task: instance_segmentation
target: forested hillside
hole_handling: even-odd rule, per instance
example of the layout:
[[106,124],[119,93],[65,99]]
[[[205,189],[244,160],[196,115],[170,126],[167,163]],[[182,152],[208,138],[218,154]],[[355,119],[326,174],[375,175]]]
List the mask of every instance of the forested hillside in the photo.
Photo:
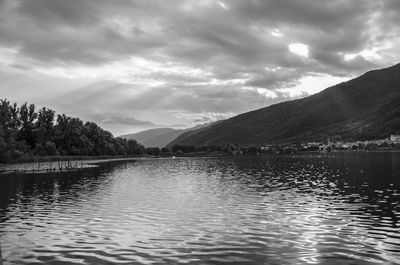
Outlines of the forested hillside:
[[213,126],[184,138],[180,137],[173,144],[192,146],[235,144],[244,145],[261,145],[273,143],[305,142],[310,141],[341,140],[349,140],[353,141],[379,139],[388,137],[392,134],[400,134],[400,64],[388,68],[371,71],[357,78],[326,89],[319,93],[302,99],[285,102],[236,116]]
[[34,104],[23,104],[19,107],[16,103],[12,104],[5,98],[0,101],[0,162],[7,162],[29,157],[34,156],[73,155],[89,156],[110,155],[137,155],[142,154],[145,150],[143,146],[139,144],[134,140],[128,140],[120,138],[114,138],[111,133],[99,127],[96,123],[90,122],[85,123],[78,118],[69,117],[64,114],[57,114],[52,110],[44,107],[37,110]]

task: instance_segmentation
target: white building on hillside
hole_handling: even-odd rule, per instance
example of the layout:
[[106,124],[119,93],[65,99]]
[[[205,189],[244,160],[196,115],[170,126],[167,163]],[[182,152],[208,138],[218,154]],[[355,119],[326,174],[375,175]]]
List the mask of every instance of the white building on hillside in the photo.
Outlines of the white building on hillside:
[[400,135],[391,135],[390,137],[390,141],[398,143],[400,143]]

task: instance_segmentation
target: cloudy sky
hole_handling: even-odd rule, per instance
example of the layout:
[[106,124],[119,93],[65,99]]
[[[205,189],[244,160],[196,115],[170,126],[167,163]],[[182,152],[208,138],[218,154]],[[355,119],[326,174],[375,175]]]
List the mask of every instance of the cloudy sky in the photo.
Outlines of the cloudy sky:
[[349,79],[369,70],[389,66],[400,62],[400,0],[334,0],[326,1],[304,0],[97,0],[0,0],[0,97],[21,103],[27,101],[52,108],[56,111],[96,122],[116,135],[156,127],[167,127],[183,128],[228,117],[275,103],[313,94],[329,86]]

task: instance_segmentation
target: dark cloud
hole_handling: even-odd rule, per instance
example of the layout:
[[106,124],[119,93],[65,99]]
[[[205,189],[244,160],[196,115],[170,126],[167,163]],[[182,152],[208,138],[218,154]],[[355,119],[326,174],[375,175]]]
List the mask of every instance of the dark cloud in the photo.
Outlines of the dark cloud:
[[269,70],[261,71],[255,74],[245,83],[247,86],[264,88],[270,90],[274,90],[283,86],[292,80],[297,80],[301,75],[293,68],[290,69],[285,69],[285,71],[274,70],[274,71]]
[[352,59],[348,61],[346,61],[342,54],[327,51],[323,50],[311,50],[311,56],[315,59],[324,64],[317,68],[319,72],[328,72],[332,75],[339,76],[347,76],[351,73],[359,74],[366,71],[373,69],[379,68],[380,64],[370,61],[359,55]]
[[148,121],[139,120],[129,116],[130,117],[123,115],[125,114],[117,113],[92,113],[91,115],[90,113],[91,120],[95,121],[101,124],[104,124],[109,125],[109,124],[113,125],[117,124],[118,125],[127,125],[135,127],[153,127],[160,126]]
[[132,28],[122,34],[120,26],[115,21],[122,15],[128,16],[130,9],[135,16],[135,3],[128,0],[104,1],[74,0],[70,1],[54,0],[18,0],[12,5],[10,0],[3,0],[8,2],[8,10],[5,21],[0,28],[0,44],[19,48],[20,54],[41,62],[62,65],[66,63],[74,63],[87,65],[100,64],[121,59],[131,55],[138,54],[144,55],[146,51],[160,45],[157,39],[151,38],[142,31],[138,25],[132,24]]
[[[86,115],[110,125],[114,124],[154,126],[135,114],[141,111],[163,112],[212,113],[237,113],[261,107],[291,98],[281,90],[294,88],[304,78],[316,73],[334,77],[352,77],[371,69],[394,64],[399,60],[399,45],[398,26],[400,22],[400,5],[398,0],[338,0],[326,1],[304,0],[198,0],[147,0],[0,0],[0,66],[18,72],[18,76],[24,73],[44,73],[49,76],[64,75],[72,79],[83,79],[92,85],[58,92],[53,96],[45,95],[63,110],[74,108],[77,114]],[[288,44],[303,43],[308,49],[308,56],[303,56],[289,51]],[[93,116],[87,105],[96,106],[105,116]],[[215,117],[201,116],[196,122]]]
[[304,0],[253,0],[245,2],[239,0],[235,0],[233,6],[236,14],[250,20],[259,20],[271,22],[275,26],[279,26],[281,21],[285,21],[292,26],[305,26],[314,28],[327,30],[350,24],[358,15],[363,13],[369,4],[368,1],[360,0],[356,0],[351,2],[344,0],[335,0],[328,3],[320,1]]
[[139,111],[144,109],[153,111],[164,110],[185,111],[189,113],[202,113],[206,112],[223,113],[238,113],[246,111],[250,109],[257,109],[275,102],[281,101],[286,98],[285,95],[277,93],[275,98],[270,98],[266,97],[255,90],[241,88],[233,86],[229,87],[223,86],[209,86],[177,87],[173,88],[167,86],[149,90],[141,94],[131,98],[126,99],[119,104],[123,108],[128,108]]
[[59,24],[61,25],[66,24],[70,26],[78,26],[86,24],[92,24],[97,22],[100,20],[99,15],[93,5],[91,5],[90,1],[82,0],[70,0],[66,1],[58,0],[19,0],[18,12],[22,15],[30,18],[32,22],[37,23],[39,26],[48,28],[54,26],[54,24]]
[[193,121],[194,123],[199,124],[203,124],[208,123],[214,121],[209,117],[200,117],[202,118],[194,119]]
[[[203,7],[189,1],[151,1],[144,3],[140,1],[119,0],[110,2],[105,0],[96,1],[84,0],[19,0],[9,19],[9,25],[0,32],[5,42],[11,45],[20,45],[20,52],[41,61],[66,62],[73,62],[85,64],[98,64],[120,59],[126,56],[136,55],[141,56],[154,56],[154,51],[159,51],[163,57],[184,62],[193,65],[200,63],[212,67],[233,64],[241,64],[254,67],[270,64],[286,67],[304,67],[304,63],[296,56],[290,53],[283,41],[270,35],[269,31],[273,28],[279,28],[289,37],[306,43],[319,54],[323,51],[331,53],[355,52],[361,49],[369,37],[365,32],[368,20],[375,5],[365,0],[358,0],[353,2],[338,0],[325,3],[307,0],[296,1],[288,0],[264,0],[240,1],[236,0],[227,2],[228,10],[221,9],[215,1],[204,1],[211,6]],[[118,27],[113,27],[113,20],[128,20],[129,24],[123,35]],[[183,9],[184,5],[193,6],[193,11]],[[396,2],[389,1],[388,6],[396,6]],[[25,28],[24,33],[14,27]],[[321,64],[330,62],[322,59]]]

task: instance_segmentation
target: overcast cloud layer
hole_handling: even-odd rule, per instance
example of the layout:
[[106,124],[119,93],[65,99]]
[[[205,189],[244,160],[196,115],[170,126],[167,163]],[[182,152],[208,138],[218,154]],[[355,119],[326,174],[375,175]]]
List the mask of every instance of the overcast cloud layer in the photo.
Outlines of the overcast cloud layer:
[[105,128],[117,134],[160,126],[172,126],[179,128],[224,118],[279,102],[309,95],[369,70],[389,66],[400,62],[400,0],[334,0],[326,1],[304,0],[189,0],[0,0],[0,97],[20,102],[28,101],[51,107],[58,111],[97,122]]

